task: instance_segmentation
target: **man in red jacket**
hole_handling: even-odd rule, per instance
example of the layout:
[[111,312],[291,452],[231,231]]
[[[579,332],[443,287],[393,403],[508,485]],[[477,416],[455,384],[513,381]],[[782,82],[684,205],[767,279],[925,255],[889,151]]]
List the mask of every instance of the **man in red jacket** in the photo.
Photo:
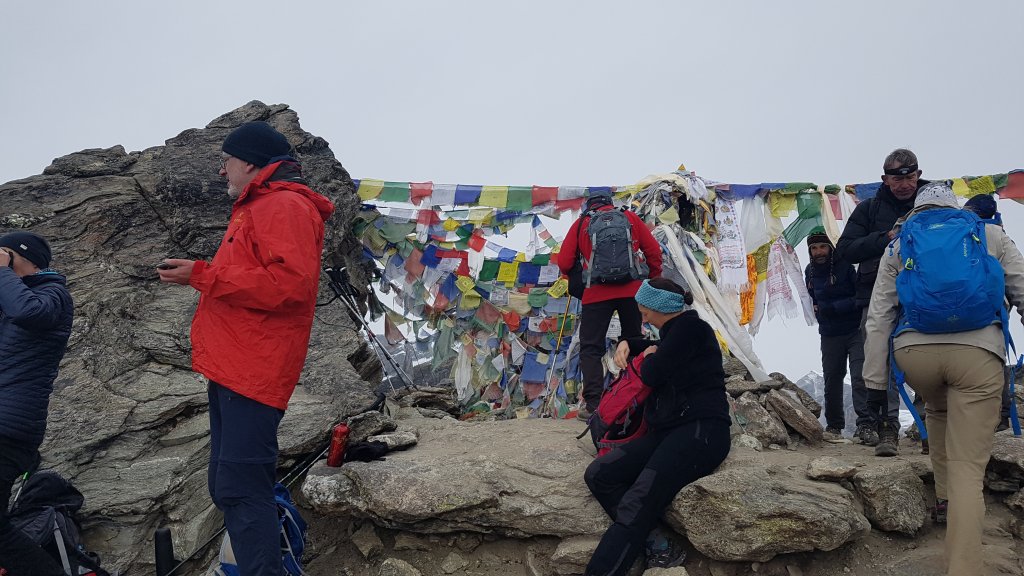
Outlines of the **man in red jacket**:
[[[602,358],[606,352],[606,336],[613,313],[618,313],[622,339],[641,337],[641,315],[634,297],[642,282],[641,278],[617,283],[592,283],[584,290],[580,323],[580,366],[582,371],[585,408],[581,409],[578,417],[584,421],[597,409],[604,386],[604,372]],[[582,258],[585,270],[592,261],[592,241],[589,228],[592,214],[615,210],[610,189],[592,189],[584,213],[569,229],[559,251],[558,266],[567,275],[578,259]],[[651,278],[660,277],[662,260],[661,248],[644,222],[634,212],[624,211],[630,223],[633,255],[643,254]],[[598,253],[594,258],[599,258],[603,255]]]
[[192,326],[193,369],[209,379],[211,455],[208,471],[209,488],[213,501],[222,512],[241,575],[282,575],[278,520],[273,491],[278,453],[277,430],[305,361],[318,288],[325,224],[335,206],[326,198],[312,191],[302,180],[298,162],[289,155],[291,148],[285,136],[264,122],[248,122],[229,134],[222,147],[225,154],[219,174],[227,179],[229,196],[234,199],[231,219],[221,245],[211,262],[167,258],[157,269],[162,282],[190,285],[201,293]]

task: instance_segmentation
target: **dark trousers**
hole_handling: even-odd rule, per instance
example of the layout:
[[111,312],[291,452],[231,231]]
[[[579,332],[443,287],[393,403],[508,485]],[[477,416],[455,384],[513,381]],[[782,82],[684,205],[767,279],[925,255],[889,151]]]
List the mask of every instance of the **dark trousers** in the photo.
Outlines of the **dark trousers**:
[[679,491],[688,484],[714,471],[725,458],[730,448],[729,423],[713,420],[700,420],[661,432],[654,432],[614,450],[593,461],[585,471],[585,480],[592,493],[614,522],[604,534],[584,573],[589,576],[625,575],[641,552],[647,536]]
[[0,437],[0,567],[4,568],[10,576],[54,576],[63,575],[63,570],[57,561],[20,530],[13,526],[8,516],[8,504],[13,486],[17,479],[25,473],[32,471],[38,466],[39,460],[38,447]]
[[622,331],[622,338],[640,337],[642,320],[636,301],[632,298],[620,298],[582,305],[580,324],[580,365],[583,381],[583,397],[588,410],[595,411],[600,401],[604,386],[604,370],[601,360],[607,350],[606,336],[613,314],[617,311]]
[[867,403],[867,392],[862,375],[864,360],[864,341],[860,330],[845,335],[831,336],[821,336],[821,353],[825,392],[825,411],[827,428],[845,429],[844,390],[844,382],[849,364],[852,388],[852,399],[857,418],[857,425],[870,424],[872,420],[868,412]]
[[280,543],[280,529],[273,490],[278,453],[277,432],[283,411],[249,399],[211,381],[208,389],[210,410],[211,454],[208,472],[208,485],[213,502],[224,513],[225,523],[241,576],[282,576],[283,570]]
[[1004,366],[1004,385],[1001,397],[1000,419],[1004,421],[1009,419],[1010,415],[1011,392],[1010,387],[1011,380],[1014,376],[1013,370],[1008,366]]

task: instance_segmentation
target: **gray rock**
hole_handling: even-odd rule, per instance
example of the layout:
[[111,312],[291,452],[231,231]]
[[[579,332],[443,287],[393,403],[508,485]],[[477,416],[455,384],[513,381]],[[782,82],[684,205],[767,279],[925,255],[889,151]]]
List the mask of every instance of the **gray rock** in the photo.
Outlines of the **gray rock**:
[[1024,439],[1014,437],[1011,430],[1006,430],[995,434],[991,456],[987,466],[985,480],[985,486],[991,490],[1005,492],[1015,492],[1024,487]]
[[392,433],[367,437],[367,441],[374,442],[383,442],[388,445],[389,450],[399,450],[413,446],[418,443],[418,439],[415,433],[407,431],[400,431]]
[[393,558],[386,558],[381,565],[378,574],[380,576],[422,576],[420,571],[404,560]]
[[[295,112],[282,105],[271,106],[253,102],[212,121],[206,128],[187,130],[158,147],[128,153],[120,146],[79,151],[56,159],[41,174],[0,185],[0,235],[21,228],[47,237],[54,251],[54,267],[67,275],[77,307],[72,336],[51,398],[46,440],[41,448],[44,468],[52,468],[69,478],[86,497],[82,515],[85,543],[101,555],[108,571],[152,573],[152,532],[154,525],[169,525],[178,549],[192,551],[218,528],[221,519],[207,496],[205,474],[209,451],[206,380],[191,371],[190,322],[197,298],[193,289],[159,284],[153,267],[163,256],[210,259],[218,246],[229,221],[231,206],[224,179],[217,175],[222,141],[231,130],[247,120],[267,120],[291,141],[311,187],[329,197],[339,208],[328,225],[324,259],[330,265],[348,265],[357,286],[366,286],[366,268],[350,224],[360,203],[350,178],[324,140],[302,130]],[[301,383],[279,430],[283,463],[321,443],[332,420],[372,401],[371,389],[347,358],[365,346],[342,307],[332,306],[318,309]],[[330,298],[325,285],[320,300]]]
[[469,563],[468,561],[456,552],[449,553],[442,562],[440,566],[441,571],[445,574],[452,574],[466,567]]
[[749,372],[742,362],[730,355],[725,355],[723,359],[723,368],[727,378],[735,376],[740,376],[745,378],[749,378]]
[[816,482],[784,473],[771,474],[760,465],[731,466],[696,481],[683,489],[666,512],[665,519],[677,531],[684,533],[698,551],[713,559],[727,561],[767,561],[779,554],[817,550],[832,550],[866,533],[869,529],[869,521],[860,513],[853,495],[835,484]]
[[472,533],[461,533],[456,537],[455,544],[456,547],[463,552],[470,553],[482,544],[482,538],[480,534]]
[[364,558],[372,561],[381,555],[384,551],[384,546],[382,541],[376,532],[374,525],[370,522],[364,522],[362,526],[351,536],[351,540]]
[[901,461],[891,463],[871,465],[859,470],[852,480],[863,504],[865,515],[875,527],[885,531],[893,531],[914,535],[923,526],[926,513],[923,482],[908,463]]
[[347,515],[371,519],[379,526],[420,533],[450,533],[470,531],[516,537],[547,535],[559,537],[602,534],[610,522],[581,479],[591,459],[574,445],[580,426],[574,421],[539,419],[469,423],[420,417],[418,421],[433,426],[420,428],[420,442],[414,450],[390,453],[385,461],[347,463],[342,468],[312,467],[301,489],[311,507],[321,513]]
[[667,568],[650,568],[643,572],[643,576],[689,576],[687,571],[684,567],[680,566],[679,567]]
[[775,419],[761,404],[754,393],[745,393],[734,401],[736,417],[745,433],[754,436],[765,446],[772,444],[786,444],[788,440],[788,434],[784,426]]
[[398,551],[405,551],[409,550],[418,551],[427,551],[433,548],[431,544],[426,538],[419,535],[402,532],[395,534],[393,550]]
[[392,419],[378,411],[368,411],[352,417],[348,420],[349,432],[349,442],[360,442],[365,441],[369,437],[396,430],[398,425]]
[[767,402],[786,424],[812,443],[820,443],[823,439],[824,430],[817,418],[805,405],[801,403],[795,394],[788,390],[770,390],[767,395]]
[[741,376],[733,376],[726,380],[726,390],[732,397],[738,397],[745,393],[751,392],[750,393],[759,391],[761,387],[759,384],[751,380],[746,379]]
[[756,451],[761,451],[763,448],[762,442],[755,437],[748,434],[740,434],[733,437],[731,442],[732,448],[747,448]]
[[822,407],[813,397],[782,374],[777,372],[774,372],[769,375],[775,380],[782,383],[781,389],[790,391],[794,393],[802,404],[818,419],[821,415]]
[[560,575],[566,576],[583,573],[587,564],[600,542],[600,536],[567,538],[561,541],[552,555],[551,559],[555,570]]
[[1024,512],[1024,488],[1016,493],[1006,498],[1004,501],[1007,507],[1018,512]]
[[815,480],[823,480],[838,481],[843,479],[852,478],[857,472],[857,467],[833,457],[817,457],[808,464],[807,473],[808,477]]

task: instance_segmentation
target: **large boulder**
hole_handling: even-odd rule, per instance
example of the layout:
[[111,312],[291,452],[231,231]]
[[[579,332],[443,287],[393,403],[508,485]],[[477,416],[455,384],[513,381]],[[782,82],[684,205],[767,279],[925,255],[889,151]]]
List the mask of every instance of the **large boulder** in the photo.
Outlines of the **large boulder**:
[[910,464],[904,461],[897,462],[867,466],[858,470],[853,479],[853,483],[864,504],[864,513],[873,525],[881,530],[901,532],[912,536],[923,526],[926,512],[923,482]]
[[772,468],[768,470],[752,461],[751,465],[728,465],[722,470],[694,482],[683,489],[666,512],[665,519],[675,529],[686,534],[695,548],[712,559],[728,561],[767,561],[779,554],[817,550],[832,550],[864,534],[870,527],[868,521],[860,511],[852,494],[836,484],[810,481],[798,475]]
[[796,393],[790,390],[783,389],[781,390],[770,390],[766,396],[767,405],[790,427],[797,431],[801,436],[814,443],[820,443],[824,436],[824,430],[817,418],[799,399]]
[[563,537],[602,534],[610,521],[583,481],[583,474],[592,457],[576,447],[575,436],[580,431],[580,422],[543,419],[514,420],[473,423],[422,417],[415,409],[404,409],[398,430],[411,429],[420,435],[418,445],[406,451],[389,453],[385,461],[347,463],[339,468],[313,467],[301,488],[309,504],[319,513],[367,518],[384,527],[422,533],[440,533],[470,531],[516,537],[547,535]]
[[[197,298],[194,289],[159,284],[153,267],[164,257],[211,258],[221,240],[232,208],[224,180],[218,176],[222,140],[233,128],[248,120],[266,120],[291,141],[311,187],[329,197],[338,208],[328,227],[324,264],[349,267],[355,284],[366,287],[364,264],[349,259],[360,250],[348,230],[359,203],[351,179],[323,139],[301,129],[297,114],[284,105],[269,106],[255,101],[213,120],[204,128],[186,130],[160,146],[129,153],[119,146],[86,150],[55,159],[43,174],[0,185],[0,234],[23,228],[47,237],[53,247],[55,269],[65,274],[76,305],[73,333],[51,399],[47,436],[41,449],[45,466],[68,476],[87,498],[82,514],[88,546],[100,552],[109,570],[151,572],[153,529],[164,524],[171,528],[178,551],[192,551],[220,526],[221,518],[210,502],[205,480],[209,449],[206,382],[191,370],[189,326]],[[371,385],[364,381],[348,358],[360,359],[366,373],[380,372],[360,335],[340,306],[319,308],[300,385],[280,428],[282,460],[290,462],[323,441],[330,422],[372,401]],[[321,300],[329,299],[329,290],[321,288]]]
[[1011,430],[1005,430],[995,435],[992,449],[991,458],[987,466],[985,480],[985,487],[991,490],[1001,492],[1014,492],[1024,488],[1024,438],[1014,437]]

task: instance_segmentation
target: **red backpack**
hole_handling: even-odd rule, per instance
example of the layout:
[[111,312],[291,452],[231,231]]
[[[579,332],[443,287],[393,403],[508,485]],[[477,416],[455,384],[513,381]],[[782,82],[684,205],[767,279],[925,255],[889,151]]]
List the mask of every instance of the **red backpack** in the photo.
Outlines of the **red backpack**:
[[641,354],[634,358],[604,392],[597,410],[588,421],[588,427],[597,450],[597,457],[602,456],[617,447],[644,436],[647,432],[647,426],[644,420],[644,402],[653,390],[643,382],[640,376],[640,366],[645,356]]

